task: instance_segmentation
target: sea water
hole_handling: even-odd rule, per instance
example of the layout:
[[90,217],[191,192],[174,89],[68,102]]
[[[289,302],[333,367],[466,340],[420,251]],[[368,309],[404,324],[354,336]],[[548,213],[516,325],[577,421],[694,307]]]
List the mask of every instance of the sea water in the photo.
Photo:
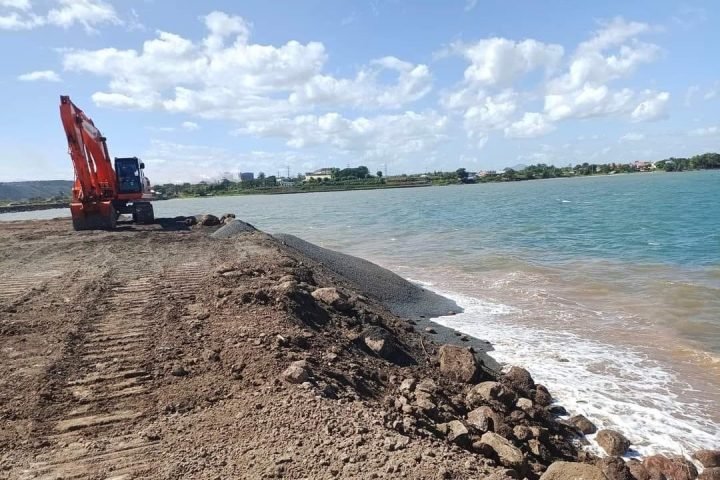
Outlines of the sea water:
[[[466,310],[462,314],[436,319],[439,323],[491,341],[498,361],[526,367],[572,414],[582,413],[602,428],[617,428],[630,438],[638,455],[659,452],[688,453],[700,447],[719,447],[720,439],[720,171],[674,173],[653,173],[445,187],[264,196],[224,197],[156,202],[157,216],[230,212],[266,231],[290,233],[329,248],[364,257],[456,300]],[[27,212],[16,219],[56,216],[55,212]]]

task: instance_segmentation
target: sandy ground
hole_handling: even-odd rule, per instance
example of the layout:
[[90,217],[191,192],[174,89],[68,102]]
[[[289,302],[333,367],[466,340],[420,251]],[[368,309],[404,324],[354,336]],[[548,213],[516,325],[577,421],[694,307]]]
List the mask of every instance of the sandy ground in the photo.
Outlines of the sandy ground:
[[[213,239],[205,226],[188,229],[171,221],[145,227],[123,226],[114,232],[73,232],[68,220],[3,223],[0,229],[0,478],[24,479],[91,478],[432,478],[506,478],[496,459],[406,424],[392,405],[402,379],[432,377],[444,390],[436,418],[462,415],[462,402],[451,399],[463,394],[465,388],[437,377],[435,362],[438,346],[419,332],[412,322],[399,318],[332,271],[262,232],[251,232],[225,239]],[[404,365],[390,362],[357,346],[357,332],[368,324],[380,324],[393,334],[412,362]],[[308,301],[307,289],[332,286],[348,291],[353,303],[352,315]],[[291,363],[304,360],[311,374],[308,382],[292,384],[281,377]],[[574,453],[561,444],[542,464],[556,458],[569,458]],[[546,468],[534,460],[536,473]]]

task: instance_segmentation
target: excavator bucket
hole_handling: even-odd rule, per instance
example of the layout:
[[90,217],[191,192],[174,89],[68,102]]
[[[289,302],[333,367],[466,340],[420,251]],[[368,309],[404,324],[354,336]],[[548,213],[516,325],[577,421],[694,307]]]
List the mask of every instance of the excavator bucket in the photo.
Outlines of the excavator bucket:
[[71,213],[74,230],[78,231],[83,230],[113,230],[116,226],[118,214],[110,201],[106,202],[84,203],[71,203]]

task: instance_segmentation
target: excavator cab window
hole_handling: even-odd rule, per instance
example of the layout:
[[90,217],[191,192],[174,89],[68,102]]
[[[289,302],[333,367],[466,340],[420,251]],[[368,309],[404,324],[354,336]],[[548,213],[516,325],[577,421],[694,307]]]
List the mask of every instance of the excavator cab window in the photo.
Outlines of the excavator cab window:
[[141,166],[138,158],[134,157],[129,158],[115,158],[115,169],[117,174],[117,178],[119,193],[123,194],[128,193],[143,193],[140,171]]

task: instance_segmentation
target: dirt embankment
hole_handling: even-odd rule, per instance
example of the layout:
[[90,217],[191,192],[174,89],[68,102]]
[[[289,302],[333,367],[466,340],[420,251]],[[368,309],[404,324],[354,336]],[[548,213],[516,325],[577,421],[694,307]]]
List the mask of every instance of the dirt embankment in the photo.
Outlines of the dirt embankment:
[[519,368],[501,376],[478,359],[464,341],[445,348],[411,319],[399,317],[351,281],[299,251],[261,232],[244,227],[228,238],[210,238],[211,228],[170,220],[148,227],[122,227],[116,232],[72,232],[68,220],[6,223],[0,233],[0,478],[249,478],[538,478],[555,460],[593,460],[577,452],[578,427],[556,420],[549,392]]

